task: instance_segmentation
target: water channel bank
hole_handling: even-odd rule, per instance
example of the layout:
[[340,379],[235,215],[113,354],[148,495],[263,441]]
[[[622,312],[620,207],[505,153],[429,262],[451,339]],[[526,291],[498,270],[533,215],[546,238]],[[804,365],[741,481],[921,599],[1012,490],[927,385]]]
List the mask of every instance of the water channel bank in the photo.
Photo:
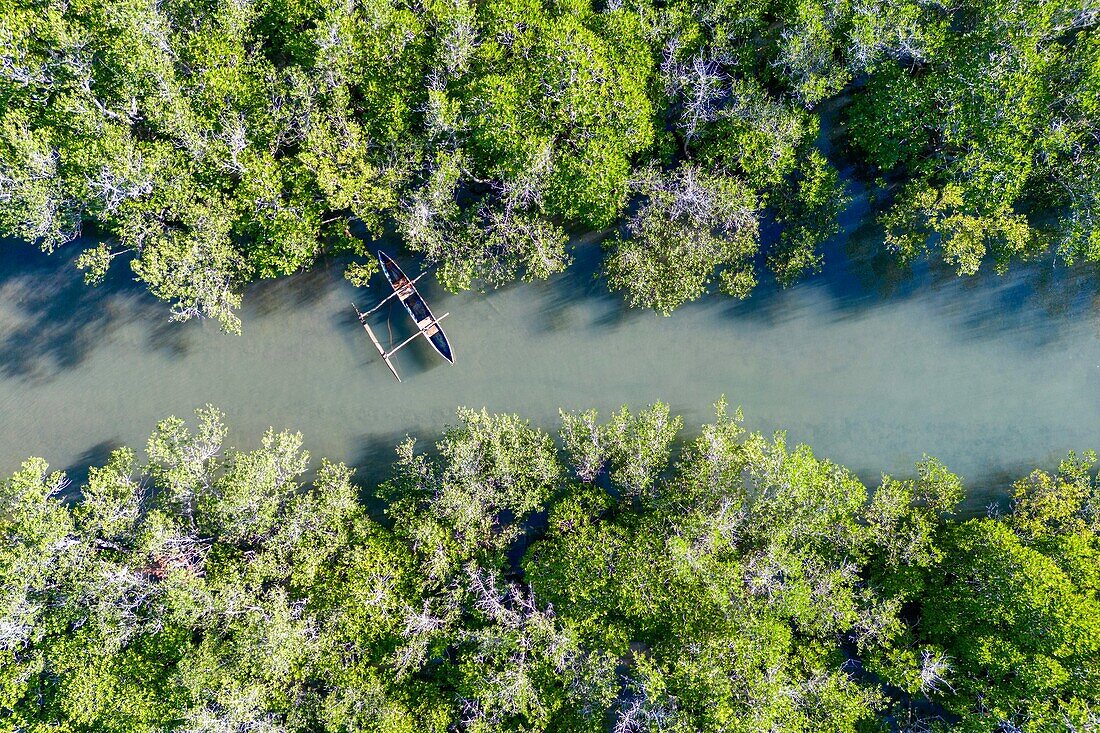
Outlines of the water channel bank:
[[[1036,465],[1053,467],[1066,451],[1100,448],[1100,315],[1093,275],[1047,264],[1021,267],[1005,278],[990,275],[962,281],[925,267],[901,276],[854,245],[858,232],[851,232],[829,251],[825,272],[787,291],[766,284],[745,304],[713,296],[665,318],[629,310],[596,277],[598,246],[581,243],[575,268],[549,282],[517,286],[493,293],[449,295],[428,284],[424,290],[435,310],[452,312],[446,326],[457,355],[457,366],[448,367],[422,343],[406,349],[395,359],[407,382],[397,385],[356,323],[350,302],[369,303],[384,291],[380,276],[373,293],[351,287],[331,263],[304,275],[258,285],[246,296],[243,337],[222,335],[213,323],[168,324],[166,308],[127,279],[124,267],[100,288],[87,288],[62,254],[46,257],[19,243],[5,242],[0,283],[0,472],[10,473],[26,455],[43,455],[54,467],[82,471],[120,443],[141,447],[156,420],[211,402],[227,412],[234,444],[250,445],[270,426],[301,430],[312,453],[359,465],[371,474],[385,470],[392,446],[406,434],[431,437],[464,405],[519,413],[548,428],[555,428],[558,408],[641,406],[658,399],[669,402],[690,428],[706,421],[719,395],[743,406],[750,429],[787,429],[791,442],[802,442],[872,481],[881,470],[907,475],[923,454],[938,456],[968,481],[973,509],[1005,493],[1005,481]],[[391,313],[394,340],[408,332],[407,316],[396,305]],[[388,339],[385,307],[379,320],[382,337]]]

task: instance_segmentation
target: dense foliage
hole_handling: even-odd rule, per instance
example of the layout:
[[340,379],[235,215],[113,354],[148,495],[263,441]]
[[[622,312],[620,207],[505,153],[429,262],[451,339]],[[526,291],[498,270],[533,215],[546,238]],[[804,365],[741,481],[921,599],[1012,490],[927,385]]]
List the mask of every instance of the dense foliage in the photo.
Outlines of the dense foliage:
[[[365,242],[394,230],[408,247],[440,266],[440,281],[454,289],[548,276],[569,265],[568,233],[609,228],[606,278],[629,302],[667,312],[711,287],[745,298],[757,282],[762,261],[786,284],[821,266],[820,244],[834,232],[845,195],[836,170],[817,148],[824,101],[851,102],[840,115],[857,162],[881,183],[885,245],[908,260],[933,244],[962,273],[1055,249],[1068,259],[1100,260],[1097,220],[1099,73],[1096,8],[1081,0],[890,0],[670,0],[355,0],[0,0],[0,230],[54,250],[92,226],[96,236],[79,261],[92,282],[123,260],[155,295],[174,303],[174,317],[213,316],[233,331],[244,284],[306,268],[324,251],[366,255]],[[348,270],[361,283],[375,268],[368,257]]]
[[1070,457],[1056,474],[1034,473],[1016,484],[1012,513],[959,521],[950,518],[963,494],[959,480],[934,459],[921,462],[914,480],[884,479],[871,493],[847,470],[775,437],[747,433],[720,402],[715,421],[686,442],[678,436],[682,423],[661,403],[639,412],[563,413],[560,443],[516,416],[462,410],[432,450],[420,450],[411,439],[399,446],[391,480],[369,490],[387,506],[383,516],[367,512],[347,467],[322,461],[309,482],[301,435],[269,432],[252,452],[223,449],[226,428],[216,409],[199,410],[191,427],[174,417],[157,425],[144,459],[120,448],[78,488],[34,458],[0,486],[0,722],[10,731],[532,731],[869,731],[873,730],[1084,731],[1100,725],[1100,490],[1091,475],[1092,458]]

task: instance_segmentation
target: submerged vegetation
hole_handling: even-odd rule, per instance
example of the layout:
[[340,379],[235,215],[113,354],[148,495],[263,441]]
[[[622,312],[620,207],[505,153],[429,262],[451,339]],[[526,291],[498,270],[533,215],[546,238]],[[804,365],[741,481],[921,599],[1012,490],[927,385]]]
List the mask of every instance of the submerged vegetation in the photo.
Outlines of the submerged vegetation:
[[[357,486],[348,467],[323,461],[309,481],[301,434],[269,432],[255,451],[223,450],[226,428],[216,409],[200,409],[191,425],[172,417],[156,426],[142,462],[132,449],[120,448],[79,487],[34,458],[0,486],[0,720],[12,731],[471,731],[931,731],[1084,731],[1100,725],[1100,489],[1091,475],[1093,456],[1068,458],[1057,473],[1035,472],[1015,484],[1011,512],[968,519],[952,517],[964,491],[958,478],[932,458],[921,463],[913,480],[886,478],[871,492],[848,471],[776,436],[748,433],[721,402],[715,420],[690,440],[679,437],[682,422],[660,403],[642,411],[563,413],[560,443],[516,416],[464,410],[431,450],[402,442],[389,480],[378,486]],[[372,514],[360,499],[364,491],[386,508]]]
[[[762,262],[785,284],[821,266],[820,243],[835,232],[845,193],[837,171],[818,149],[823,104],[836,99],[844,142],[862,175],[877,181],[886,246],[906,261],[932,247],[962,274],[1055,250],[1068,260],[1100,261],[1097,214],[1100,45],[1094,32],[1100,16],[1090,3],[1061,0],[894,0],[761,0],[537,0],[447,1],[345,0],[0,0],[0,230],[55,250],[93,226],[95,244],[79,257],[89,280],[98,280],[115,261],[125,262],[155,295],[173,303],[174,317],[211,316],[233,331],[244,284],[306,268],[324,251],[365,255],[365,240],[395,230],[407,247],[439,265],[440,281],[454,289],[548,276],[568,266],[570,232],[608,229],[606,279],[632,303],[666,313],[717,284],[726,293],[745,298],[757,283]],[[373,271],[370,259],[351,266],[348,276],[360,283]]]

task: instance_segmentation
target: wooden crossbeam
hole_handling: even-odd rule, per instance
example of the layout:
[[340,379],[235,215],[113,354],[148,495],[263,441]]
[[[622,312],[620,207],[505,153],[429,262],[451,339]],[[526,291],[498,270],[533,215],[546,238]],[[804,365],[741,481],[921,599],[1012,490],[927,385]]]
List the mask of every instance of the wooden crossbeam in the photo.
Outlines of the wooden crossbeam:
[[384,358],[389,358],[402,348],[414,340],[422,335],[422,332],[418,332],[408,338],[400,344],[392,349],[387,353],[384,354]]
[[450,314],[446,313],[438,319],[435,319],[426,324],[419,331],[408,338],[396,347],[392,349],[387,353],[383,355],[388,358],[394,354],[399,350],[420,336],[424,336],[425,338],[429,338],[426,332],[426,329],[442,320]]
[[[374,313],[392,298],[399,294],[400,290],[396,290],[388,296],[387,296],[382,300],[373,308],[364,313],[359,313],[356,308],[356,312],[359,314],[360,320]],[[409,285],[413,285],[422,277],[428,273],[424,272],[419,275],[407,284]]]

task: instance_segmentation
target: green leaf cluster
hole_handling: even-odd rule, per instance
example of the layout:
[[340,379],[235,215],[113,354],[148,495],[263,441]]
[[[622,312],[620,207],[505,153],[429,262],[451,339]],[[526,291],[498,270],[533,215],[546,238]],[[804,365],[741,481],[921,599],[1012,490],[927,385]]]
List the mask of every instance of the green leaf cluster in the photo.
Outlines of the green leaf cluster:
[[[349,468],[324,461],[311,473],[301,434],[269,431],[253,451],[226,449],[224,416],[207,406],[189,423],[172,417],[158,424],[140,462],[136,451],[120,447],[78,487],[34,458],[0,485],[0,708],[10,731],[471,731],[868,731],[900,724],[910,730],[1088,730],[1100,713],[1100,513],[1093,455],[1070,456],[1055,474],[1038,471],[1016,483],[1012,512],[962,520],[950,518],[964,494],[960,480],[934,459],[922,460],[913,479],[884,478],[873,492],[844,468],[775,436],[748,433],[722,400],[712,422],[687,439],[666,404],[619,410],[603,421],[595,411],[562,414],[561,444],[520,417],[463,409],[434,446],[423,452],[410,440],[399,445],[391,479],[376,487],[357,485]],[[384,513],[368,513],[364,490],[383,500]]]
[[376,270],[366,242],[394,233],[454,290],[551,277],[571,262],[570,235],[589,231],[605,232],[607,283],[633,304],[666,314],[712,289],[746,298],[768,270],[784,287],[822,268],[824,243],[835,234],[848,195],[834,160],[841,155],[854,175],[875,181],[884,248],[905,262],[933,251],[962,275],[1055,251],[1068,262],[1098,260],[1100,55],[1093,9],[1060,1],[796,0],[555,1],[261,0],[254,2],[2,0],[0,15],[0,230],[53,250],[90,233],[78,263],[92,283],[122,262],[181,319],[213,316],[228,330],[240,330],[237,312],[247,283],[297,272],[329,253],[352,255],[348,279],[362,286]]

